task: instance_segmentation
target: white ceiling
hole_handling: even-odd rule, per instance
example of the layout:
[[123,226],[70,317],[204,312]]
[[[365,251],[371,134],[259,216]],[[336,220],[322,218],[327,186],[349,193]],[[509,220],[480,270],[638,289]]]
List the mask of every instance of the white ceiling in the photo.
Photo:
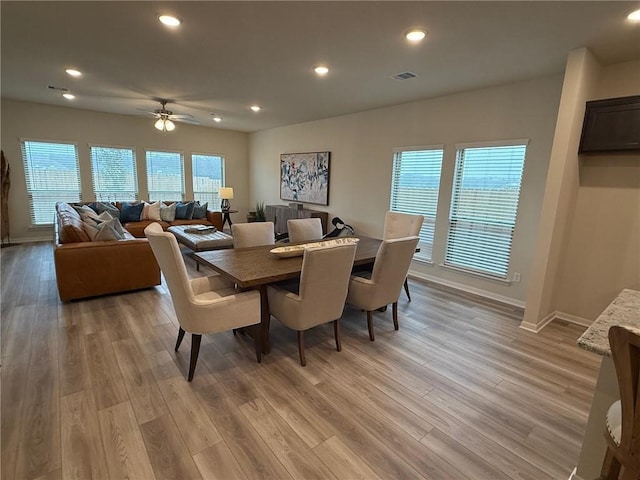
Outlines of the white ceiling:
[[[406,2],[402,1],[316,2],[154,2],[13,2],[1,1],[1,89],[2,97],[120,114],[145,115],[137,109],[153,110],[160,105],[151,99],[159,97],[175,100],[168,108],[177,113],[190,113],[203,125],[245,131],[253,131],[362,111],[467,90],[563,72],[568,51],[586,45],[603,65],[640,59],[640,25],[627,22],[626,15],[640,6],[637,2],[596,1],[580,2]],[[402,34],[412,26],[426,27],[429,35],[420,45],[409,45]],[[158,22],[157,14],[168,11],[184,19],[181,27],[172,31]],[[78,97],[70,103],[47,86],[66,87]],[[328,65],[331,72],[324,78],[316,77],[312,66],[321,63]],[[403,71],[415,72],[419,77],[401,82],[389,77]],[[85,73],[79,80],[69,77],[63,70],[72,65]],[[247,109],[253,102],[265,107],[258,115]],[[222,115],[223,123],[213,124],[211,113]]]

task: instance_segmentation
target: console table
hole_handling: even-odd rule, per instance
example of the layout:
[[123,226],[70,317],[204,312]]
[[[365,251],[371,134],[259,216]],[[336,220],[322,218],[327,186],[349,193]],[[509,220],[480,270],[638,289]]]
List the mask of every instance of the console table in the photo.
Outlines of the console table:
[[279,234],[288,232],[287,223],[288,219],[320,218],[322,225],[323,233],[327,234],[328,213],[323,211],[319,211],[302,208],[302,209],[290,207],[286,205],[265,205],[265,220],[273,222],[275,226],[275,231]]

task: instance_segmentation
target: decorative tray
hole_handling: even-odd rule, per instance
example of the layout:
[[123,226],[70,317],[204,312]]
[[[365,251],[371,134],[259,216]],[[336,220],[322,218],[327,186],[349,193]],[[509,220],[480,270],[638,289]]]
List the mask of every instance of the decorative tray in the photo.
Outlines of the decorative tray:
[[346,237],[344,238],[339,238],[302,244],[279,247],[270,250],[270,253],[280,258],[285,258],[299,256],[303,256],[305,249],[317,247],[335,246],[337,245],[356,244],[359,242],[359,238]]

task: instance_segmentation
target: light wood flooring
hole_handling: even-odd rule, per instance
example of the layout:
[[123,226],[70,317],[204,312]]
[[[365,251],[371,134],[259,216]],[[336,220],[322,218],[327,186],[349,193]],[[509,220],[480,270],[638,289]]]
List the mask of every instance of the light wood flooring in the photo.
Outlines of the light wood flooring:
[[[394,332],[390,312],[374,314],[376,342],[368,341],[365,313],[347,307],[342,322],[343,352],[335,352],[331,324],[307,332],[307,367],[299,366],[295,333],[273,320],[271,330],[273,351],[257,365],[251,338],[230,333],[204,336],[194,382],[186,383],[190,344],[188,334],[178,354],[172,351],[178,329],[167,289],[161,288],[63,304],[57,298],[51,244],[41,243],[6,248],[1,251],[2,365],[2,479],[169,479],[453,479],[567,479],[577,460],[600,361],[598,356],[575,347],[583,328],[556,321],[537,335],[519,329],[518,314],[411,280],[412,303],[402,296],[399,303],[400,331]],[[188,259],[187,266],[194,276],[199,274]]]

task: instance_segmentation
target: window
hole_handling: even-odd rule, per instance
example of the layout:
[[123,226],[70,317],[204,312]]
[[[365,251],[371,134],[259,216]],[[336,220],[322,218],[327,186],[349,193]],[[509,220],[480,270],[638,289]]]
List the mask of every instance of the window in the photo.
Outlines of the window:
[[146,161],[149,201],[153,202],[161,200],[180,201],[184,199],[184,180],[183,157],[182,153],[174,152],[146,151]]
[[516,220],[526,148],[526,140],[520,144],[497,145],[459,148],[457,154],[449,223],[449,231],[446,249],[445,264],[501,279],[507,278],[514,229]]
[[224,186],[223,157],[219,156],[202,154],[192,154],[193,185],[194,199],[202,203],[209,202],[209,209],[217,209],[221,201],[218,194],[219,188]]
[[391,211],[413,214],[420,214],[424,216],[424,221],[419,235],[420,239],[419,243],[420,251],[413,257],[419,260],[431,261],[434,237],[436,215],[443,154],[443,147],[426,147],[421,149],[405,149],[395,151],[393,165],[390,207]]
[[77,149],[76,144],[59,143],[25,140],[21,142],[28,198],[30,207],[31,221],[32,226],[52,225],[55,212],[55,203],[59,201],[68,202],[81,202],[81,189]]
[[135,155],[132,148],[119,148],[99,146],[91,146],[91,164],[94,192],[97,201],[137,201],[138,194]]

